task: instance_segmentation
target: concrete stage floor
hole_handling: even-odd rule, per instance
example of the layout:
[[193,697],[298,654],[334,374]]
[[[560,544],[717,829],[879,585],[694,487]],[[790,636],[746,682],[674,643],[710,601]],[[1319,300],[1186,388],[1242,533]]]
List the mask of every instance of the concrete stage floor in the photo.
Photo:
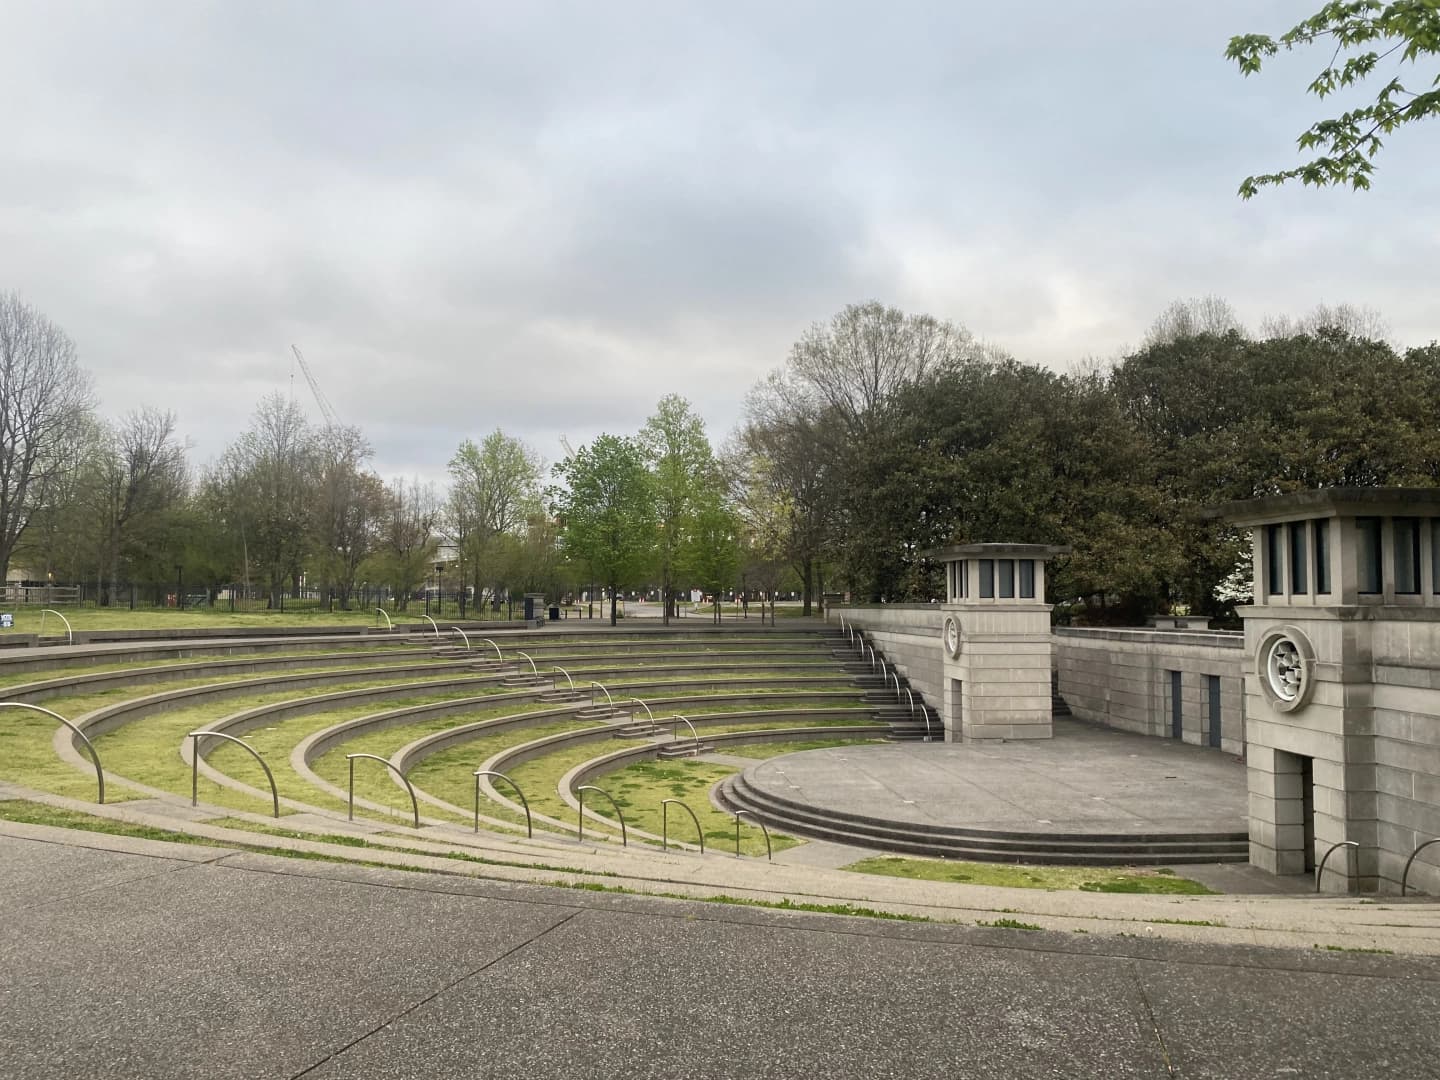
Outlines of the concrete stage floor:
[[766,760],[745,770],[745,780],[764,793],[825,810],[896,822],[1036,834],[1117,834],[1246,832],[1246,767],[1235,757],[1219,750],[1111,730],[1072,720],[1055,720],[1053,739],[1005,742],[997,744],[907,743],[839,747],[799,752]]

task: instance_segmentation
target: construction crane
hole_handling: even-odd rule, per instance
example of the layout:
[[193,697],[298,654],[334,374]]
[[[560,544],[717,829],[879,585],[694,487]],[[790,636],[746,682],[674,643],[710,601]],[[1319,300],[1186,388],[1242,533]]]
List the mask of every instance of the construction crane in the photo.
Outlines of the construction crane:
[[318,407],[327,425],[331,427],[340,427],[339,422],[334,410],[308,365],[298,346],[292,344],[292,351],[307,382]]

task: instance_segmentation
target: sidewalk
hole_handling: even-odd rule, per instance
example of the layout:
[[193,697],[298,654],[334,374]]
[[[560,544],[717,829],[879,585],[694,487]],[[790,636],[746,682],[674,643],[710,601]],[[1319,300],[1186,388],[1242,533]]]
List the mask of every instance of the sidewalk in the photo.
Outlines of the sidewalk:
[[[360,836],[388,851],[221,828],[196,819],[187,801],[172,797],[102,806],[0,784],[0,797],[19,797],[108,818],[180,832],[223,846],[228,844],[512,882],[561,885],[701,899],[721,897],[758,902],[848,906],[960,924],[1012,919],[1064,932],[1151,939],[1328,950],[1384,950],[1398,954],[1440,955],[1440,905],[1428,898],[1354,898],[1315,894],[1182,896],[1027,890],[920,881],[844,872],[829,866],[773,862],[722,855],[619,848],[606,843],[573,843],[556,836],[526,840],[433,825],[419,830],[323,818],[311,826],[326,833]],[[115,838],[0,821],[0,836],[40,839],[103,847]],[[273,823],[272,819],[214,808],[213,815]],[[278,823],[293,830],[312,823],[287,818]],[[456,860],[455,854],[494,860],[485,864]]]

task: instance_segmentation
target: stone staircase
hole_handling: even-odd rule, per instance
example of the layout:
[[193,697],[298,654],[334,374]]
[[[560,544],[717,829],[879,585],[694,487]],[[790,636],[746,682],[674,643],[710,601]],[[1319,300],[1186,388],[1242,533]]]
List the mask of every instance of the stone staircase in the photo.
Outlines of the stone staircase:
[[909,687],[908,681],[894,666],[887,666],[882,653],[877,650],[873,662],[869,650],[855,646],[844,636],[831,636],[824,639],[832,657],[842,662],[843,669],[853,684],[865,692],[862,700],[872,707],[875,721],[889,725],[889,741],[943,741],[944,731],[938,712]]

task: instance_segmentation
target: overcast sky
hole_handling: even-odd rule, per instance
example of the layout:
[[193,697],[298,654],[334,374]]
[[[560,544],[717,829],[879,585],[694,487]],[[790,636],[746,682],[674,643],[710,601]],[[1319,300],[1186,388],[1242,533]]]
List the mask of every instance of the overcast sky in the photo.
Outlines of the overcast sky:
[[1234,192],[1244,175],[1295,164],[1294,136],[1332,107],[1303,93],[1326,56],[1299,53],[1246,80],[1222,56],[1230,34],[1282,31],[1319,7],[1319,0],[1068,0],[847,3],[438,3],[0,0],[0,290],[16,290],[74,338],[108,417],[148,404],[174,410],[197,466],[220,454],[268,391],[290,393],[318,416],[289,348],[298,343],[339,417],[368,433],[381,475],[439,477],[459,441],[502,426],[554,461],[598,432],[633,433],[668,391],[691,399],[719,444],[738,421],[744,396],[809,325],[866,298],[955,321],[1025,361],[1055,366],[1123,354],[1171,299],[1217,293],[1248,322],[1338,301],[1380,308],[1402,346],[1440,337],[1440,123],[1392,135],[1371,193],[1285,188],[1243,203]]

